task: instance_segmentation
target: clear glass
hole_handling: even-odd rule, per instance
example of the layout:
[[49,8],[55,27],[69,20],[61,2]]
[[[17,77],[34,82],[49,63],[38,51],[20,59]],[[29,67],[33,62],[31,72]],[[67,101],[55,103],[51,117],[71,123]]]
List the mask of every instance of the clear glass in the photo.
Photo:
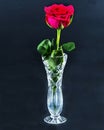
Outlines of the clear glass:
[[45,66],[45,69],[47,74],[48,86],[47,101],[47,105],[50,115],[50,116],[45,117],[44,120],[46,123],[53,124],[61,124],[65,122],[66,122],[67,119],[64,117],[60,116],[61,113],[63,108],[63,101],[62,86],[62,81],[64,68],[66,64],[67,60],[67,54],[64,54],[63,57],[56,57],[58,60],[58,58],[62,58],[63,59],[61,63],[57,65],[55,65],[54,69],[51,68],[48,61],[43,58],[42,59]]

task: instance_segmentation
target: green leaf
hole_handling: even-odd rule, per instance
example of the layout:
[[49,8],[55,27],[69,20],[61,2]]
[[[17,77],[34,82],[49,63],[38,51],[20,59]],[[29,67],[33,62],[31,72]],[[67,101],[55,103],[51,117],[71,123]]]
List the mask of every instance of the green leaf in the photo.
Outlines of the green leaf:
[[64,43],[62,46],[63,49],[70,52],[71,51],[75,49],[75,43],[73,42],[67,42],[69,43]]
[[58,66],[56,65],[62,64],[63,60],[63,51],[61,47],[60,50],[53,50],[50,57],[49,56],[47,60],[49,65],[52,70],[53,70]]
[[57,50],[53,50],[51,54],[51,57],[54,58],[58,56],[63,56],[63,50],[61,49]]
[[51,56],[48,60],[48,63],[50,67],[52,70],[52,71],[56,69],[56,68],[60,63],[61,65],[63,61],[63,57],[58,57],[52,58]]
[[54,50],[55,46],[55,41],[53,37],[51,41],[52,45],[51,47],[52,49],[50,50]]
[[37,47],[38,52],[43,56],[48,55],[51,51],[51,41],[48,39],[46,39],[42,41]]
[[53,37],[51,42],[53,47],[54,45],[54,38]]

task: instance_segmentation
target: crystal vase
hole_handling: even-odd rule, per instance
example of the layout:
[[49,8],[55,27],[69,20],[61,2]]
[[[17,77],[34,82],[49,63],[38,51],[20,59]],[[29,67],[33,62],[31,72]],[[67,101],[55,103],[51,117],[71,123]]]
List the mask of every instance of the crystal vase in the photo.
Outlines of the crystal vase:
[[47,59],[42,58],[44,66],[45,66],[46,74],[47,74],[48,86],[47,100],[47,104],[48,110],[50,114],[50,116],[45,117],[44,120],[46,123],[53,124],[61,124],[65,122],[66,122],[67,119],[65,117],[61,116],[60,115],[62,111],[63,107],[63,100],[62,87],[62,83],[64,68],[66,64],[67,60],[67,54],[63,53],[65,54],[63,56],[59,56],[52,59],[52,58],[47,60]]

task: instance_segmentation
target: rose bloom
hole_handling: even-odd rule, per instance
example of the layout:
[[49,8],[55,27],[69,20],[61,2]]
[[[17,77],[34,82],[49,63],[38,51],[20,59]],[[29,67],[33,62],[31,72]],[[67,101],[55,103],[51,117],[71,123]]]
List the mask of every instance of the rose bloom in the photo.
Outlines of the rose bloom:
[[46,14],[45,15],[45,20],[48,25],[52,28],[57,29],[63,27],[63,28],[67,27],[70,23],[71,16],[74,15],[74,7],[71,5],[66,6],[62,4],[53,4],[53,5],[46,7],[44,7],[44,10]]

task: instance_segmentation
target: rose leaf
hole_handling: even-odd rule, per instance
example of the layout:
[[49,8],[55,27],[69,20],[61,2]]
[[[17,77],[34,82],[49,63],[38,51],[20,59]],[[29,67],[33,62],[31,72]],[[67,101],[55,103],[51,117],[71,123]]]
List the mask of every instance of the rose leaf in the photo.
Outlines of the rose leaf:
[[43,56],[48,55],[51,51],[51,41],[48,39],[46,39],[42,41],[37,47],[38,52]]
[[73,42],[67,42],[69,43],[64,43],[62,46],[63,49],[70,52],[71,51],[75,49],[75,43]]

